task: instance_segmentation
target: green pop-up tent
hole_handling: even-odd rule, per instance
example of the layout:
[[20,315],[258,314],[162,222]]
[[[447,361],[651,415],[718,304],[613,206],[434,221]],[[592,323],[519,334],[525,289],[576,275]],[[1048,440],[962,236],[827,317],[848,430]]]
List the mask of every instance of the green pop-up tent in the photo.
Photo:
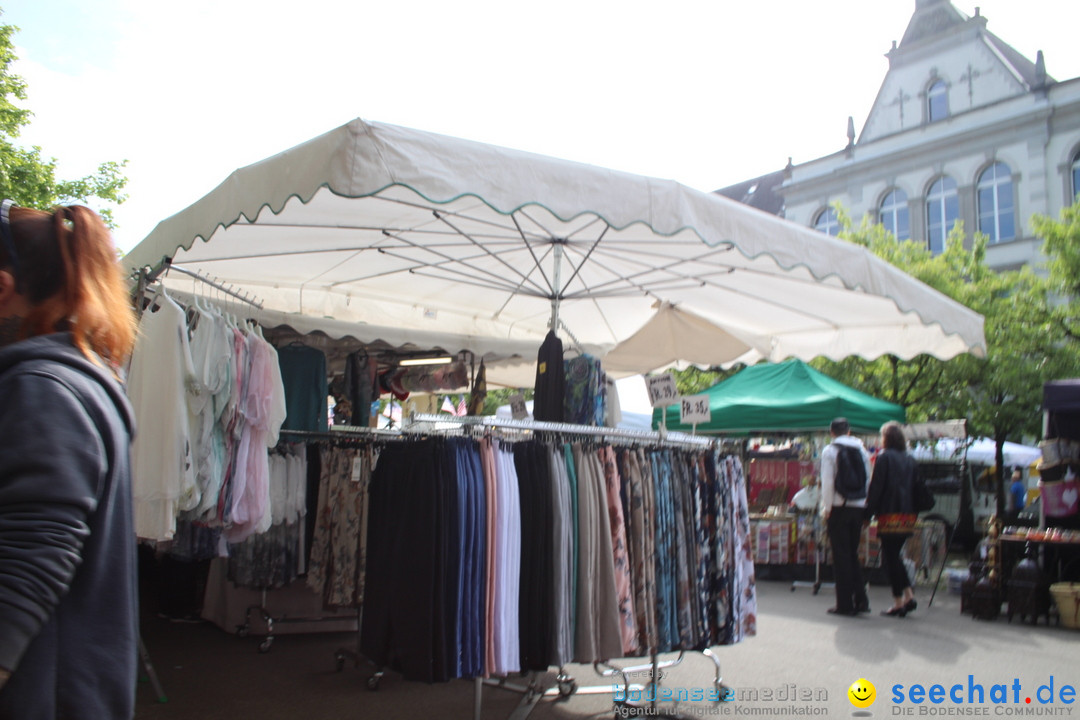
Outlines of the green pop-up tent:
[[[703,392],[709,396],[711,421],[696,426],[697,433],[743,435],[756,432],[800,432],[827,431],[832,420],[840,415],[847,418],[854,433],[878,433],[883,424],[890,420],[905,422],[907,414],[902,406],[878,399],[849,387],[815,370],[800,360],[791,360],[776,364],[761,364],[749,367]],[[666,425],[669,430],[690,431],[692,426],[680,424],[680,406],[676,405],[653,409],[653,428],[659,425],[662,411],[666,411]]]

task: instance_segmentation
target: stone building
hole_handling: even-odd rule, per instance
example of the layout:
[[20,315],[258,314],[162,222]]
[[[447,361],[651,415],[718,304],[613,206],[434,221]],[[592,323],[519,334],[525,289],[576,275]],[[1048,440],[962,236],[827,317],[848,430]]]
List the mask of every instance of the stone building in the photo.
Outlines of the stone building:
[[915,10],[900,42],[887,53],[890,65],[858,138],[849,118],[847,147],[833,154],[718,190],[721,194],[831,234],[837,234],[835,205],[845,207],[857,226],[865,215],[885,225],[897,238],[924,243],[938,253],[954,223],[962,221],[969,240],[974,229],[989,236],[988,265],[1000,269],[1014,268],[1038,259],[1040,243],[1032,236],[1029,221],[1034,213],[1056,218],[1080,191],[1080,77],[1060,82],[1049,75],[1041,52],[1031,61],[988,29],[988,20],[977,7],[969,18],[948,0],[916,0]]

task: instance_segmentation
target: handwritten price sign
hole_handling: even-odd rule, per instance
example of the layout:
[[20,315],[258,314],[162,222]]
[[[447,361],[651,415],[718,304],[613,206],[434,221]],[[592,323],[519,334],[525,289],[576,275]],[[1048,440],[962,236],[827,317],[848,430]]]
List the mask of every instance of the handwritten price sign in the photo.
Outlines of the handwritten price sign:
[[688,396],[681,398],[680,407],[680,423],[691,425],[710,422],[711,418],[711,413],[709,403],[709,396],[706,394],[698,394],[700,395]]
[[647,384],[648,394],[652,407],[664,407],[678,402],[679,396],[676,387],[674,375],[667,373],[659,376],[653,376],[645,378]]
[[528,412],[526,402],[523,395],[519,393],[517,393],[509,397],[511,409],[512,418],[516,420],[524,420],[528,418]]

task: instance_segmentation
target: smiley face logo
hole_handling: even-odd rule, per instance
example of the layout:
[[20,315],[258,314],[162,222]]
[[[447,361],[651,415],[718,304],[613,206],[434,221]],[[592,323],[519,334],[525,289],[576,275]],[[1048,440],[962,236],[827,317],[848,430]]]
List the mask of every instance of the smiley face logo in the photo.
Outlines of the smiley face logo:
[[864,678],[860,678],[849,687],[848,692],[848,697],[853,706],[860,708],[866,708],[872,705],[876,698],[876,689],[874,685]]

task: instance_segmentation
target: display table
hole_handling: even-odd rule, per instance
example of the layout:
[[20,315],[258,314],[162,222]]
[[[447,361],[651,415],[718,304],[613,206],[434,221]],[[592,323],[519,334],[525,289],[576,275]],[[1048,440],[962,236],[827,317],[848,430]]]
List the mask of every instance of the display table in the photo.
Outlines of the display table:
[[998,540],[1000,565],[1003,585],[1007,585],[1014,568],[1027,554],[1030,548],[1033,557],[1049,583],[1064,581],[1080,581],[1080,535],[1074,533],[1058,537],[1047,537],[1042,533],[1035,531],[1029,535],[1003,534]]
[[[816,552],[820,552],[822,565],[832,565],[832,560],[826,533],[815,515],[751,515],[751,552],[756,565],[814,565]],[[913,562],[918,572],[928,577],[930,569],[940,565],[946,551],[946,526],[942,521],[922,520],[917,523],[915,534],[905,544],[904,555]],[[859,547],[859,558],[864,568],[877,568],[881,566],[880,545],[877,535],[877,526],[875,522],[864,526]]]

